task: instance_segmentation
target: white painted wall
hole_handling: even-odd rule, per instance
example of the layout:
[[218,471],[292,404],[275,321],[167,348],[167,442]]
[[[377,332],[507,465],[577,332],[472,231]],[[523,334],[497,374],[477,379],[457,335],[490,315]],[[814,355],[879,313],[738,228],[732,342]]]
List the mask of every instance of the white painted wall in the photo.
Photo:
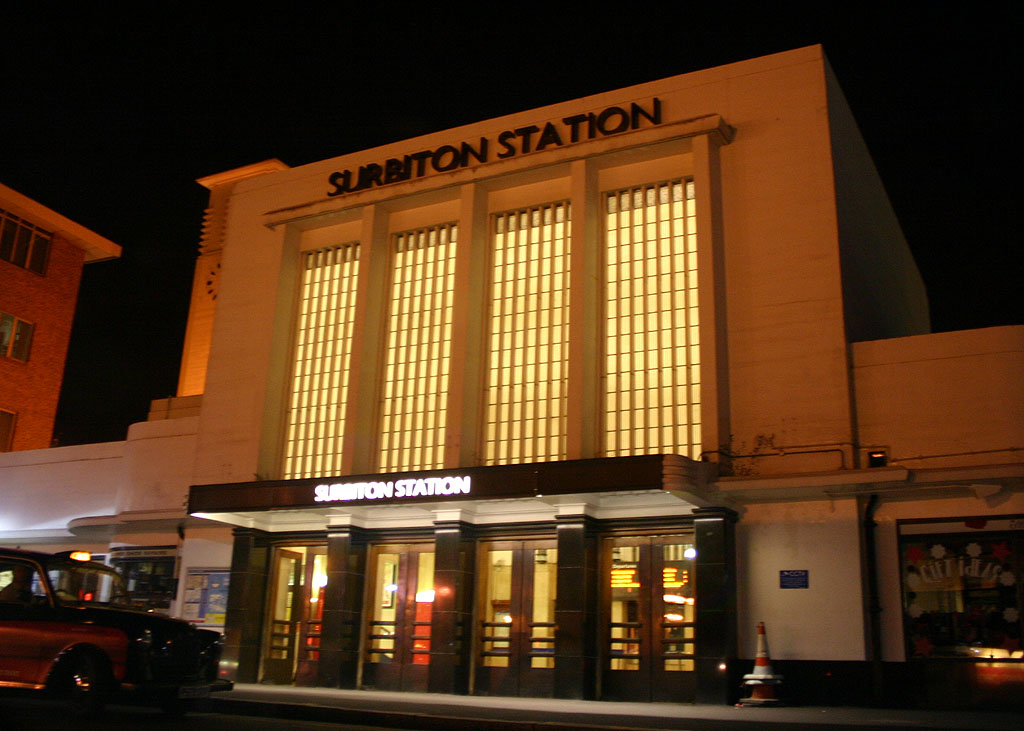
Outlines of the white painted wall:
[[[861,660],[865,658],[856,507],[853,499],[844,501],[764,504],[748,506],[737,527],[737,545],[739,652],[741,657],[754,658],[757,650],[756,627],[759,621],[765,621],[770,654],[773,659],[830,660]],[[780,589],[779,571],[803,568],[809,571],[809,589]]]
[[183,517],[192,476],[199,417],[187,417],[132,424],[129,428],[124,455],[124,486],[119,495],[117,512],[171,510],[180,509]]
[[46,530],[64,532],[71,519],[92,515],[109,515],[114,513],[119,493],[124,484],[124,464],[125,442],[111,442],[97,444],[12,452],[0,454],[0,541],[12,546],[7,534],[30,535],[34,532]]

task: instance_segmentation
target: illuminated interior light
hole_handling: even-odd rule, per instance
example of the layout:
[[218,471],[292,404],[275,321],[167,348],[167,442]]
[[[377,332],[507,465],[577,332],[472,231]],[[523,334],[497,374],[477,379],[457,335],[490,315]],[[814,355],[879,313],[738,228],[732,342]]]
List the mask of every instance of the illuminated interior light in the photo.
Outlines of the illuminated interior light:
[[292,376],[286,426],[282,475],[286,479],[317,477],[338,474],[345,423],[342,417],[346,411],[351,342],[354,318],[360,244],[353,242],[338,246],[302,253],[299,308],[292,361]]
[[564,459],[566,455],[566,408],[568,361],[569,299],[565,294],[570,288],[570,205],[566,201],[496,214],[492,219],[491,238],[492,260],[489,312],[490,353],[486,364],[485,419],[483,442],[483,464],[504,464]]
[[668,613],[664,615],[665,620],[676,622],[684,620],[684,616],[680,614],[676,613]]
[[384,591],[391,593],[392,593],[396,592],[398,588],[397,584],[389,584],[384,587]]
[[391,242],[393,251],[385,347],[385,378],[379,426],[378,470],[382,472],[433,469],[443,467],[454,299],[454,271],[456,251],[457,224],[450,223],[396,234]]
[[684,558],[690,560],[695,559],[697,554],[696,549],[692,547],[687,547],[684,552]]
[[672,452],[698,459],[701,451],[699,316],[695,189],[692,181],[680,179],[605,193],[605,347],[604,372],[605,393],[604,456],[618,456]]
[[511,615],[506,614],[503,618],[503,622],[508,623],[512,623],[513,619]]
[[435,595],[435,591],[431,589],[432,590],[427,590],[416,593],[415,600],[418,603],[429,603],[434,601]]

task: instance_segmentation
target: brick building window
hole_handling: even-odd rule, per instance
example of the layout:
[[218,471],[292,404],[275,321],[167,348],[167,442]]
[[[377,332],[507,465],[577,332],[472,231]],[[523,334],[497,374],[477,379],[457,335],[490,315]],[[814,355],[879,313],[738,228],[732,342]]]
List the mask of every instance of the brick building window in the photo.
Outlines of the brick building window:
[[0,209],[0,258],[15,265],[44,275],[53,233],[38,228],[14,215]]
[[15,414],[4,410],[0,410],[0,452],[5,452],[10,451],[13,442],[13,438],[15,422]]
[[0,313],[0,356],[27,362],[34,328],[32,324],[6,313]]

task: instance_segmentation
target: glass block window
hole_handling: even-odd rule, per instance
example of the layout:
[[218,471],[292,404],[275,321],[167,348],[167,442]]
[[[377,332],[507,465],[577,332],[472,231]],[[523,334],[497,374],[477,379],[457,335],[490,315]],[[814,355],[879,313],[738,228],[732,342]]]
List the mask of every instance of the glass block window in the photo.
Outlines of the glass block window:
[[486,406],[483,456],[485,464],[503,464],[564,459],[566,454],[566,428],[565,411],[568,350],[569,309],[570,203],[561,202],[498,214],[493,218],[489,348],[486,376]]
[[299,316],[297,326],[290,400],[288,408],[283,476],[287,479],[335,475],[340,469],[347,399],[352,330],[354,319],[359,251],[358,242],[302,253]]
[[53,233],[41,229],[24,220],[0,209],[0,258],[15,265],[40,274],[44,274]]
[[606,322],[604,380],[605,404],[604,455],[613,456],[671,452],[697,459],[701,450],[699,318],[698,313],[696,215],[693,181],[676,180],[604,193],[606,254]]
[[901,536],[900,543],[904,627],[908,658],[967,657],[991,659],[1022,659],[1022,608],[1024,600],[1021,576],[1024,569],[1024,531],[989,532],[972,530],[972,532]]
[[451,352],[454,276],[457,230],[455,222],[396,234],[393,241],[392,273],[387,331],[379,448],[379,470],[383,472],[441,468],[443,464],[448,382]]

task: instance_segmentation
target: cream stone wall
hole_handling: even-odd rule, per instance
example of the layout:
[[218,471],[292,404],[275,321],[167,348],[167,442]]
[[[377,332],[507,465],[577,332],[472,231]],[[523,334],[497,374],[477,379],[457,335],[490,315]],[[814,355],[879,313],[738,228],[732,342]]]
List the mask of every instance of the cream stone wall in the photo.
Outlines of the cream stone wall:
[[[824,58],[819,47],[810,47],[541,108],[237,182],[228,212],[223,264],[201,422],[195,483],[216,483],[274,476],[276,451],[291,332],[297,235],[345,219],[347,210],[379,203],[385,210],[406,205],[397,197],[436,190],[449,186],[566,162],[623,147],[653,144],[698,119],[719,114],[735,131],[735,138],[720,151],[721,217],[726,311],[716,313],[728,329],[727,349],[717,354],[730,370],[718,389],[730,404],[731,432],[720,435],[742,472],[768,474],[852,467],[854,460],[834,186],[830,154]],[[435,174],[330,198],[328,179],[332,172],[483,137],[494,139],[504,130],[613,106],[648,102],[653,96],[662,100],[662,125]],[[704,449],[717,460],[719,445],[705,440]],[[713,410],[715,394],[704,394],[704,412]]]
[[934,467],[1008,463],[1021,463],[1024,454],[1024,326],[990,328],[857,343],[852,346],[858,425],[862,446],[886,448],[890,463],[908,467]]
[[836,190],[836,205],[841,258],[846,332],[850,342],[922,334],[930,331],[929,310],[924,284],[881,180],[851,111],[830,67],[826,63],[826,81],[832,157]]
[[[756,628],[758,622],[765,621],[771,659],[834,660],[864,660],[865,650],[857,513],[855,500],[843,500],[750,505],[743,512],[737,528],[738,627],[739,657],[756,658],[757,644]],[[780,589],[780,571],[793,569],[809,571],[809,589]]]

